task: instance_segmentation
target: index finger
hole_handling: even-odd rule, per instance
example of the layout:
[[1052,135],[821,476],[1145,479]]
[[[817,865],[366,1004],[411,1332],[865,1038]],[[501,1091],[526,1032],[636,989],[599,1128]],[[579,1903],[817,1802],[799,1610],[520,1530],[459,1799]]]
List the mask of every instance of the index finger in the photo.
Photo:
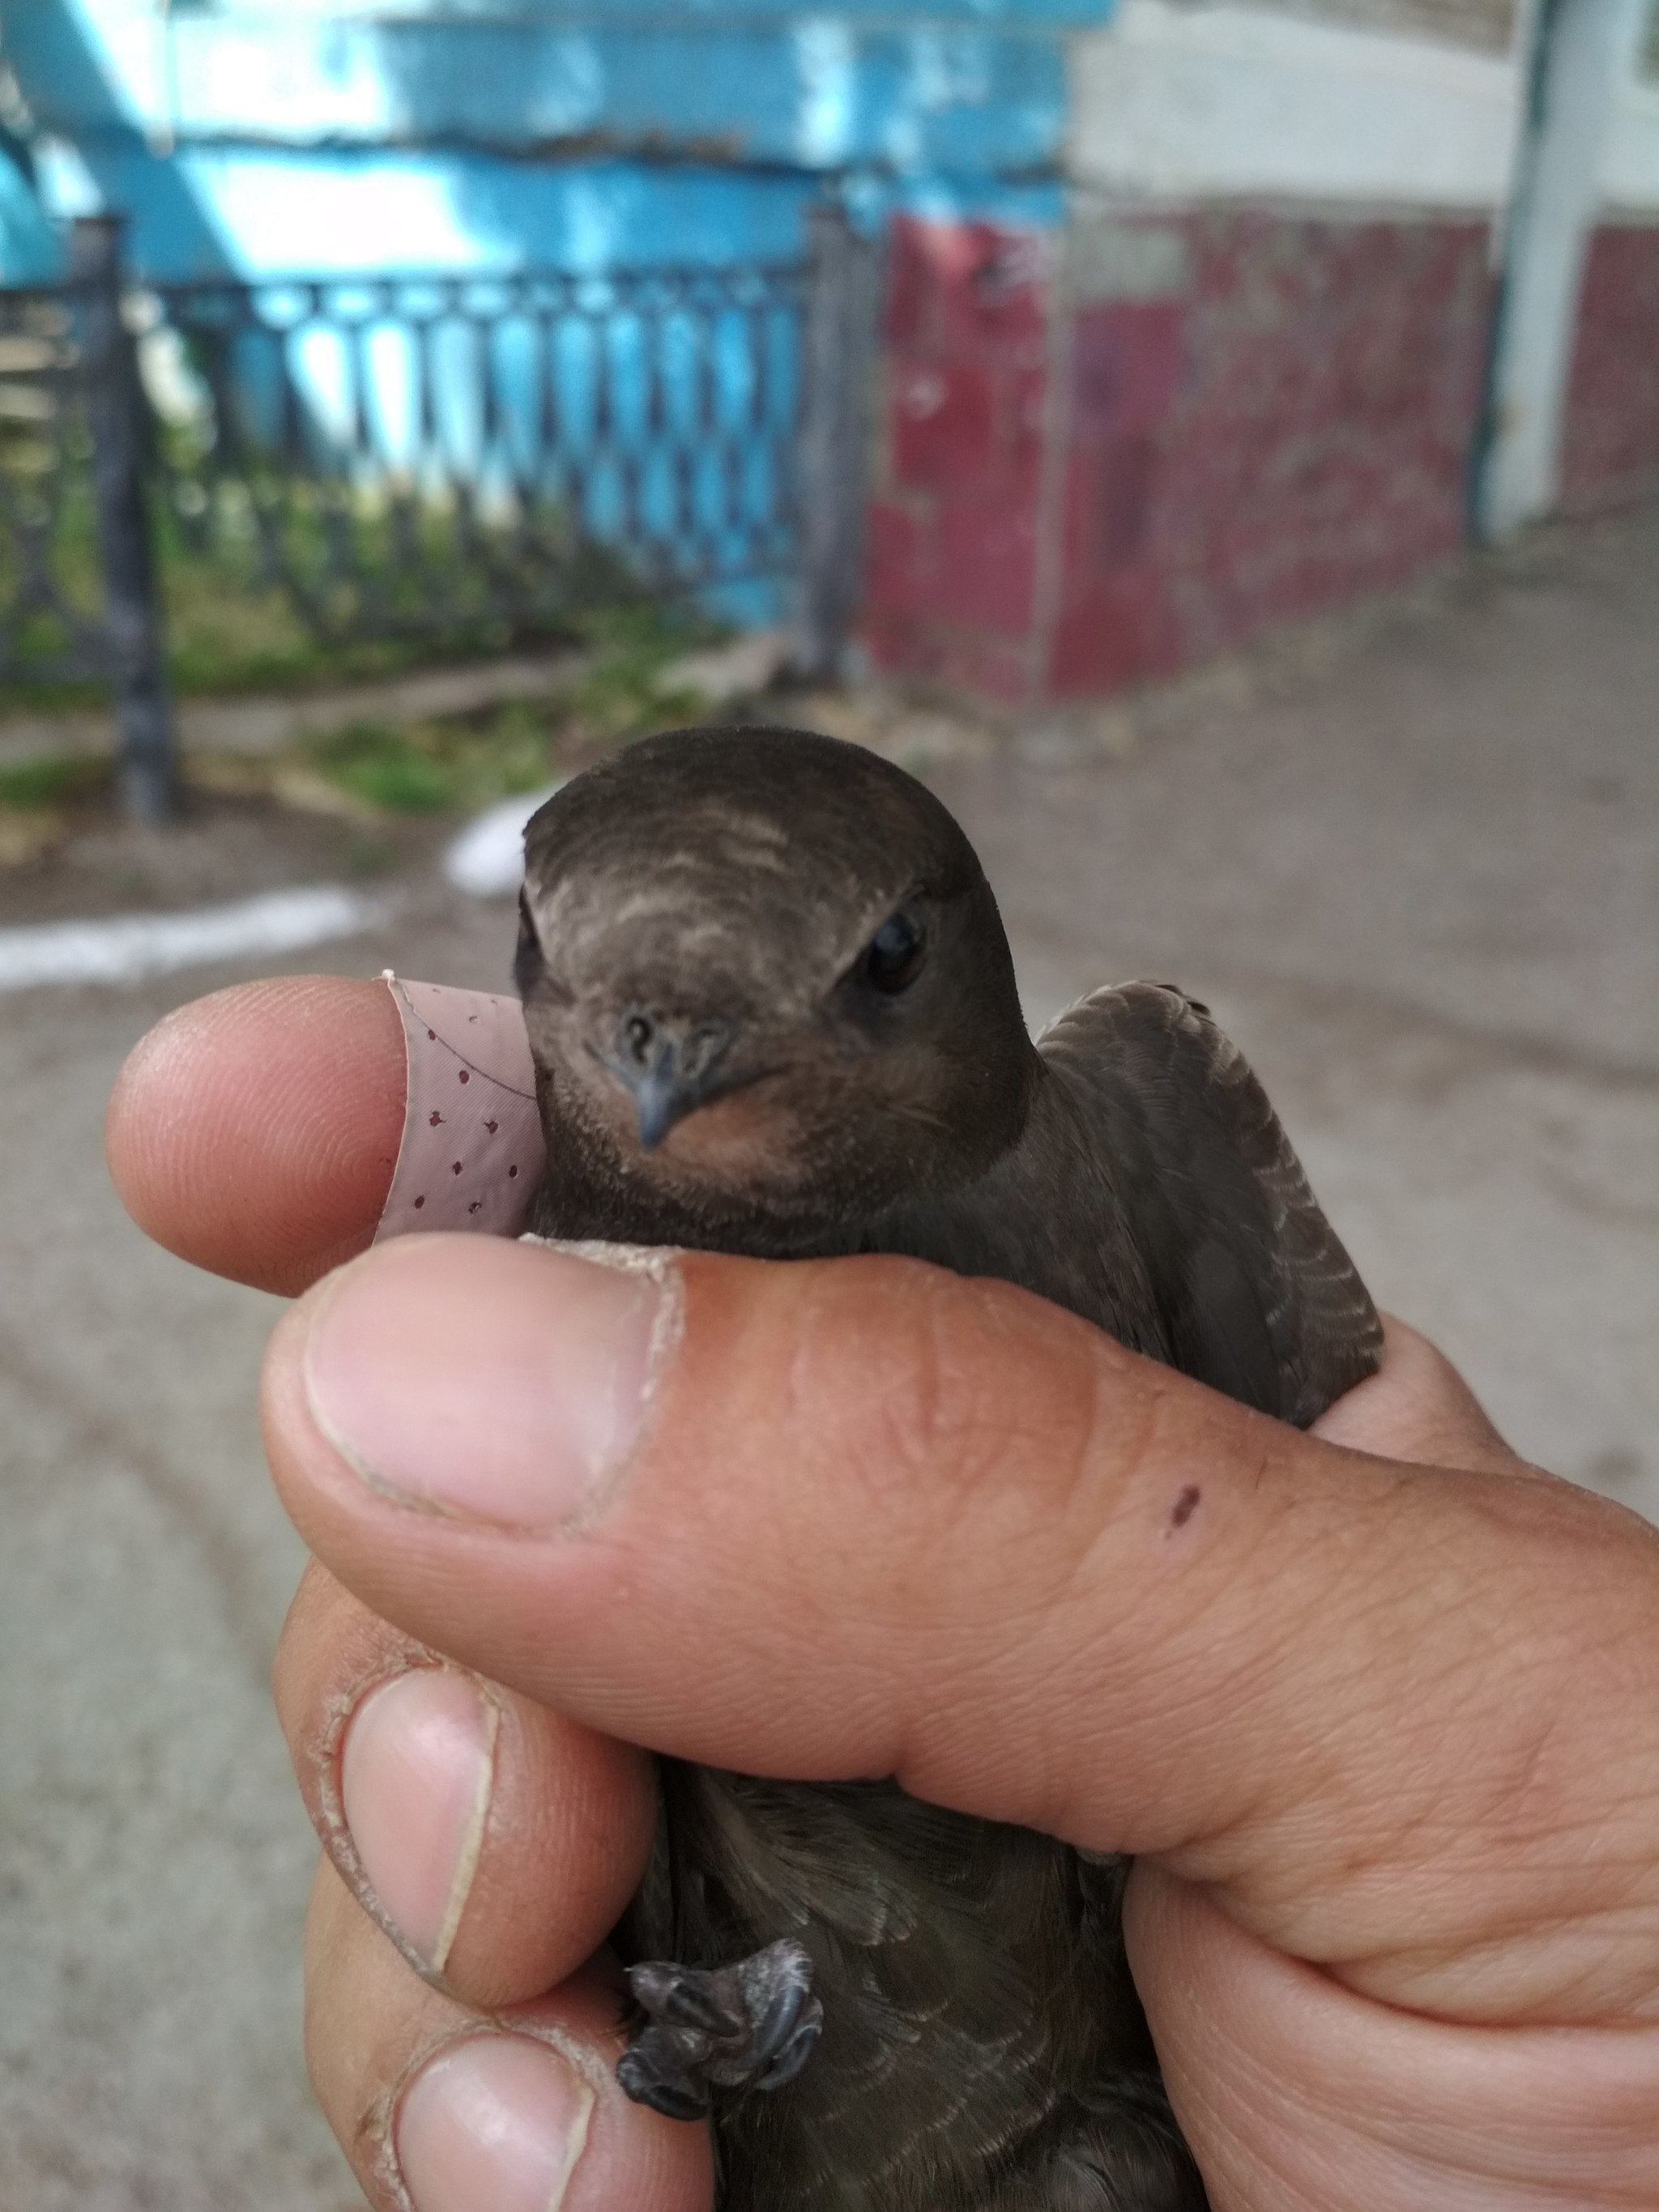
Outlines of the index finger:
[[269,1291],[295,1295],[372,1242],[396,1166],[404,1121],[406,1070],[402,1022],[389,990],[380,981],[308,975],[237,985],[176,1010],[139,1041],[121,1071],[106,1113],[106,1153],[117,1190],[138,1225],[165,1247],[201,1267]]

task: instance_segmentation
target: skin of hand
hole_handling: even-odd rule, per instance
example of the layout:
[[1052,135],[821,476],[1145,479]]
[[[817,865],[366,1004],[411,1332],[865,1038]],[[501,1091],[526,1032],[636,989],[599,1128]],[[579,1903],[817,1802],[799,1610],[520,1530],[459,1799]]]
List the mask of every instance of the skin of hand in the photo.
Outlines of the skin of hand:
[[1659,2202],[1659,1539],[1643,1522],[1516,1460],[1438,1353],[1394,1325],[1384,1367],[1303,1436],[1231,1404],[1020,1291],[885,1258],[771,1266],[691,1254],[642,1271],[489,1238],[413,1237],[365,1255],[402,1122],[402,1041],[381,987],[317,979],[242,987],[182,1010],[134,1051],[109,1109],[112,1171],[140,1224],[197,1264],[302,1297],[275,1331],[264,1382],[268,1449],[283,1499],[313,1553],[276,1662],[278,1701],[306,1800],[327,1846],[309,1928],[307,2043],[317,2092],[372,2203],[424,2212],[707,2212],[712,2185],[704,2132],[628,2104],[613,2086],[618,1987],[602,1942],[642,1869],[653,1813],[644,1746],[718,1765],[810,1778],[891,1774],[924,1797],[1138,1856],[1127,1911],[1131,1954],[1171,2093],[1220,2212],[1464,2212]]

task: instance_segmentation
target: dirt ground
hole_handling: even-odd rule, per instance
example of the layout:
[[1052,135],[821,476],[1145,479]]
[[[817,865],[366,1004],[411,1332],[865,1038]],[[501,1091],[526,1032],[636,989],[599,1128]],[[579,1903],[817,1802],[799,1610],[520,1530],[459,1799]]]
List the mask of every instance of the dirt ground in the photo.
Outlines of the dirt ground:
[[[1561,533],[1125,705],[1006,726],[873,694],[797,703],[793,712],[877,740],[924,769],[977,842],[1002,901],[1034,1018],[1098,981],[1139,973],[1176,981],[1211,1002],[1265,1077],[1324,1200],[1380,1299],[1440,1339],[1521,1449],[1659,1518],[1659,514]],[[313,1850],[269,1706],[265,1669],[300,1555],[266,1486],[254,1425],[253,1377],[276,1302],[190,1273],[141,1240],[112,1198],[98,1150],[102,1103],[125,1051],[167,1007],[252,969],[201,969],[132,989],[37,990],[0,1000],[0,1060],[11,1135],[0,1155],[0,1415],[8,1541],[0,1549],[0,2212],[346,2212],[358,2197],[308,2100],[299,2051],[298,1932]],[[88,822],[52,859],[0,875],[0,924],[342,878],[365,829],[222,791],[165,837]],[[313,964],[500,986],[511,953],[512,908],[447,890],[433,865],[445,824],[377,826],[373,865],[391,919]]]

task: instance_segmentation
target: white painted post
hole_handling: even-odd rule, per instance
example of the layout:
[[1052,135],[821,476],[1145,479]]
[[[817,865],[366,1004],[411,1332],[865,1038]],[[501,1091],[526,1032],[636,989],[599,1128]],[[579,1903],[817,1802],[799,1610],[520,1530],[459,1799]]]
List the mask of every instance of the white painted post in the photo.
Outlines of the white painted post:
[[1497,540],[1556,503],[1562,424],[1577,329],[1578,297],[1586,243],[1598,211],[1597,177],[1616,89],[1632,69],[1647,0],[1542,0],[1538,15],[1531,102],[1508,225],[1486,442],[1476,488],[1475,520],[1480,536]]

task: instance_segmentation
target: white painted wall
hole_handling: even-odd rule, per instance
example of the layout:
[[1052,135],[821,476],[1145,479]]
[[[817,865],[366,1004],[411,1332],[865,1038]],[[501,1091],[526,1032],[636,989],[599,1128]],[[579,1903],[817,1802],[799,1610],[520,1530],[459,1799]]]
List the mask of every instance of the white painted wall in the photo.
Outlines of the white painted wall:
[[1659,77],[1630,76],[1615,96],[1603,150],[1599,180],[1601,198],[1610,209],[1623,213],[1650,212],[1659,220]]
[[1167,198],[1286,198],[1489,210],[1505,204],[1510,195],[1522,107],[1522,71],[1516,57],[1480,52],[1415,36],[1353,29],[1243,5],[1170,5],[1168,0],[1125,0],[1111,26],[1073,42],[1070,160],[1075,179],[1122,195]]

